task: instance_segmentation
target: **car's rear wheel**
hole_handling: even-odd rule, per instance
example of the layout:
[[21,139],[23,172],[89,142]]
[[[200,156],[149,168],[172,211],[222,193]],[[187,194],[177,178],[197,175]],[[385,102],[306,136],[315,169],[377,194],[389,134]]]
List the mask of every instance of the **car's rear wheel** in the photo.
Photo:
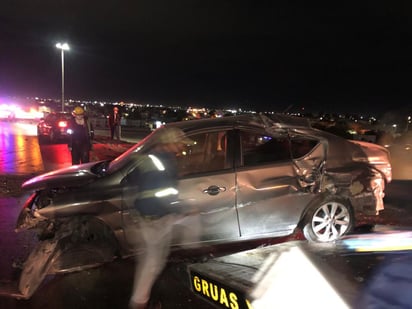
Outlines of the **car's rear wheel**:
[[338,239],[352,230],[354,225],[354,218],[352,209],[348,202],[342,199],[335,197],[330,197],[312,205],[306,215],[303,222],[303,232],[306,239],[310,241],[319,242],[331,242]]

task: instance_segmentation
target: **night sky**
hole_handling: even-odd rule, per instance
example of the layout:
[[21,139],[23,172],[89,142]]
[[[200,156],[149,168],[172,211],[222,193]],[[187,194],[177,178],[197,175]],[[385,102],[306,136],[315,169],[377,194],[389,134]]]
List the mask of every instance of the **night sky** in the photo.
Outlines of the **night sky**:
[[58,42],[68,42],[72,50],[65,52],[65,97],[73,99],[114,101],[218,107],[239,107],[260,110],[313,110],[329,112],[362,112],[412,107],[411,75],[412,67],[412,1],[404,1],[331,1],[326,2],[284,0],[279,1],[209,0],[133,0],[127,1],[87,0],[9,0],[3,1],[0,11],[0,95],[49,97],[59,99],[61,94],[61,64],[60,51],[54,46]]

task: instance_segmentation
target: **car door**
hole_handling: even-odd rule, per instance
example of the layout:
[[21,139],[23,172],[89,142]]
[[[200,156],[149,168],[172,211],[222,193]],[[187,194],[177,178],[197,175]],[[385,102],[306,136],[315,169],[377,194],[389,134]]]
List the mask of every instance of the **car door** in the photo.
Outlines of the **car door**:
[[215,130],[187,136],[196,143],[188,149],[185,154],[178,158],[181,175],[179,182],[179,200],[183,211],[190,214],[181,221],[175,242],[182,244],[205,242],[218,242],[230,239],[238,239],[239,231],[235,200],[236,195],[235,178],[233,167],[233,156],[231,151],[233,142],[229,130]]
[[[187,145],[185,149],[176,157],[178,166],[178,200],[172,204],[175,212],[183,214],[182,218],[175,224],[172,245],[189,245],[194,246],[206,242],[220,242],[224,240],[239,238],[239,231],[235,201],[235,176],[233,166],[233,158],[230,150],[232,142],[227,130],[218,130],[200,132],[193,134],[187,134],[187,137],[193,141],[192,145]],[[123,208],[127,210],[123,217],[124,225],[128,227],[125,232],[128,243],[135,245],[139,243],[138,220],[133,223],[133,208],[135,188],[126,186],[123,190]]]
[[240,130],[239,133],[241,149],[239,163],[236,169],[237,201],[237,206],[241,236],[245,238],[251,238],[269,236],[281,236],[291,234],[296,227],[302,212],[311,198],[311,193],[309,193],[300,186],[296,169],[291,157],[291,144],[288,134],[272,135],[263,132]]

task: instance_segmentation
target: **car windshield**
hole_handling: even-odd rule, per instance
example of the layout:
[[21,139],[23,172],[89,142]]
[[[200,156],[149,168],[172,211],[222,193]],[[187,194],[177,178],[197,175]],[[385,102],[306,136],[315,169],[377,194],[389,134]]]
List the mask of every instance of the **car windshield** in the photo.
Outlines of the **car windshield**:
[[147,136],[136,144],[123,153],[112,161],[110,163],[108,170],[109,174],[113,173],[121,169],[125,166],[130,163],[136,155],[138,153],[144,148],[145,148],[157,140],[164,130],[161,128],[154,131]]

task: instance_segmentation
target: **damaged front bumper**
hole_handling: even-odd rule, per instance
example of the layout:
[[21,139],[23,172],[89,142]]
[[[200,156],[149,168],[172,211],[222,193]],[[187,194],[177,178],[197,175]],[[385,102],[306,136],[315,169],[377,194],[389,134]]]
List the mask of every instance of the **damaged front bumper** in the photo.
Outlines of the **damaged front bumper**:
[[38,193],[33,193],[26,201],[18,217],[15,228],[15,232],[19,232],[31,229],[35,229],[39,231],[47,230],[49,225],[51,224],[47,218],[39,214],[37,210],[35,205],[35,201]]

